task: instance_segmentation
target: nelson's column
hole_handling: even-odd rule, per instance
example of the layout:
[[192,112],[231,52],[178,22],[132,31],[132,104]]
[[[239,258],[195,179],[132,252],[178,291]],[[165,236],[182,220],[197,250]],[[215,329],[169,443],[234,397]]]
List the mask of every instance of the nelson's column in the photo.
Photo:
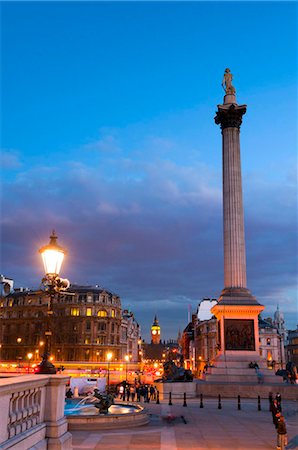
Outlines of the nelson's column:
[[225,91],[224,102],[218,106],[215,118],[215,123],[220,125],[222,134],[223,182],[223,220],[224,242],[224,288],[217,303],[211,310],[217,319],[219,340],[217,360],[244,361],[259,360],[258,315],[265,307],[258,303],[256,299],[247,288],[246,279],[246,262],[244,228],[240,151],[240,128],[243,116],[246,112],[246,105],[238,105],[236,101],[236,92],[232,82],[233,77],[229,69],[225,69],[222,85]]

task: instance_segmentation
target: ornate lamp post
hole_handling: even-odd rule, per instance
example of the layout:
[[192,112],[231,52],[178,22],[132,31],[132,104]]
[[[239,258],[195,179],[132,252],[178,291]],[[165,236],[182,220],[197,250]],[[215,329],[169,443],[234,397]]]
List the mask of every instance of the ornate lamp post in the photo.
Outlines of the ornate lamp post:
[[110,362],[113,356],[114,355],[110,352],[109,351],[106,355],[106,358],[108,362],[108,369],[107,386],[107,393],[109,393],[110,377]]
[[41,362],[37,367],[36,374],[56,374],[56,367],[50,362],[51,346],[51,340],[52,332],[51,321],[53,314],[53,307],[54,297],[59,294],[59,292],[68,289],[70,282],[66,279],[61,279],[59,275],[63,260],[66,254],[66,250],[57,244],[57,236],[53,230],[51,235],[49,244],[39,249],[39,253],[41,254],[45,271],[45,275],[42,280],[44,290],[48,293],[49,297],[47,315],[47,328],[45,334],[45,347]]
[[126,367],[126,376],[125,381],[127,385],[127,379],[128,365],[129,359],[130,359],[128,354],[125,355]]

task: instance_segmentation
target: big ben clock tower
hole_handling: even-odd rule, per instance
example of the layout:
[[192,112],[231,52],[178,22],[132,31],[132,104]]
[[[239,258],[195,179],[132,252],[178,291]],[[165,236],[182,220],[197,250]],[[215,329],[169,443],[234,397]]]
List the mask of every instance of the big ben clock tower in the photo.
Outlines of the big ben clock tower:
[[159,344],[160,342],[160,325],[159,327],[157,316],[155,315],[154,321],[152,326],[151,327],[151,340],[152,344]]

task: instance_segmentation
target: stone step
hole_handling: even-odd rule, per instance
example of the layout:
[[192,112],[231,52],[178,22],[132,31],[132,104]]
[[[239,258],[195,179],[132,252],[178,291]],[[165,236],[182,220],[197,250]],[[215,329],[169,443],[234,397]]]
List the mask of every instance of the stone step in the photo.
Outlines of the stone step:
[[[256,376],[256,371],[253,369],[249,369],[238,367],[209,367],[207,371],[208,374],[229,374],[253,376]],[[263,372],[262,369],[261,372]]]
[[211,375],[206,374],[206,381],[219,382],[232,382],[249,383],[249,382],[253,383],[257,383],[258,380],[256,375],[254,376],[239,375],[231,374],[209,374]]

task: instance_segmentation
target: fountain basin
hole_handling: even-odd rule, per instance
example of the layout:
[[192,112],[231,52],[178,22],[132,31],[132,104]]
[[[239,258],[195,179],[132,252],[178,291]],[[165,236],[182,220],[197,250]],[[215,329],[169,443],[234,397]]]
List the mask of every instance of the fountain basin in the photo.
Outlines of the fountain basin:
[[88,403],[82,405],[77,409],[75,400],[66,400],[65,413],[68,423],[68,430],[89,430],[110,429],[142,426],[150,422],[149,414],[141,405],[134,403],[116,403],[111,406],[107,414],[99,414],[97,409],[92,404]]

